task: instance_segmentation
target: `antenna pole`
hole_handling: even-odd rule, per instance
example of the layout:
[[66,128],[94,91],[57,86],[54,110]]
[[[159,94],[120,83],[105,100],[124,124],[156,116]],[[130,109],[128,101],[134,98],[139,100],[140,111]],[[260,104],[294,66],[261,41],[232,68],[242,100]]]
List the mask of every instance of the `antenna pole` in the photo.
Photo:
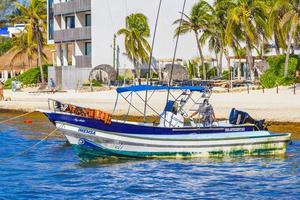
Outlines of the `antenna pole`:
[[[162,0],[160,0],[159,3],[156,19],[154,31],[153,36],[151,48],[149,60],[148,70],[147,72],[147,76],[146,85],[150,84],[149,83],[149,78],[153,78],[151,76],[150,70],[151,72],[151,67],[153,54],[153,50],[155,42],[157,29],[158,22],[161,8],[162,2]],[[146,121],[146,115],[147,105],[148,95],[148,91],[146,90],[145,98],[144,113],[144,124]]]
[[[180,32],[184,14],[186,2],[186,0],[184,0],[182,9],[181,13],[181,17],[178,30],[178,35],[177,33],[175,47],[173,57],[171,68],[171,71],[169,76],[168,89],[166,103],[167,104],[169,99],[170,93],[170,87],[172,82],[172,78],[174,66],[175,61],[176,57],[177,50],[179,39]],[[166,117],[166,112],[165,114],[165,119]],[[164,123],[165,125],[165,121],[164,119]]]
[[113,39],[113,67],[116,71],[116,34],[114,34]]

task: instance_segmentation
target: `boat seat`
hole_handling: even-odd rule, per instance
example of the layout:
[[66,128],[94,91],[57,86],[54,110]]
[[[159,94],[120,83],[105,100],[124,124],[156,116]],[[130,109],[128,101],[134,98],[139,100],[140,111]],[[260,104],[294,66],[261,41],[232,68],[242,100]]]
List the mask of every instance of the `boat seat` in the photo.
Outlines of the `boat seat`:
[[164,109],[164,111],[168,112],[172,112],[175,101],[173,101],[169,100],[166,105]]

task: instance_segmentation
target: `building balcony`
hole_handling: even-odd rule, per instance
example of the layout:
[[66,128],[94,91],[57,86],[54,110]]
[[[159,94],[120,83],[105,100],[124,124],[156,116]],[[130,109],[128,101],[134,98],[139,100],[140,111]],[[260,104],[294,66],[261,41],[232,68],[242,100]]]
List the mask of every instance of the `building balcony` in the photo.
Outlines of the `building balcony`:
[[76,12],[81,12],[90,11],[91,9],[91,0],[73,0],[71,1],[54,4],[53,11],[54,11],[54,15],[61,15],[72,14]]
[[91,60],[91,56],[87,56],[86,55],[82,56],[76,56],[75,59],[75,64],[76,68],[90,68],[92,67]]
[[64,42],[68,42],[84,40],[91,40],[91,27],[82,27],[80,28],[76,28],[61,30],[54,31],[54,42],[57,43]]

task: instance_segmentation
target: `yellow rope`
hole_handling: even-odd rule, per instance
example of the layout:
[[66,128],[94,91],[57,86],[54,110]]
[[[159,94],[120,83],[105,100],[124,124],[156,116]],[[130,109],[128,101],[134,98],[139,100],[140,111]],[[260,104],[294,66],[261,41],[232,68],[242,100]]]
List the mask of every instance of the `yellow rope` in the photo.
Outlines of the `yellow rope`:
[[24,116],[28,115],[34,112],[35,111],[27,113],[20,115],[19,115],[15,117],[10,118],[2,121],[0,121],[0,124],[2,124],[9,121],[20,118]]
[[56,128],[48,134],[41,140],[28,148],[12,156],[5,158],[1,160],[0,159],[0,164],[1,164],[12,159],[25,154],[32,150],[33,149],[47,139],[59,129],[60,128]]

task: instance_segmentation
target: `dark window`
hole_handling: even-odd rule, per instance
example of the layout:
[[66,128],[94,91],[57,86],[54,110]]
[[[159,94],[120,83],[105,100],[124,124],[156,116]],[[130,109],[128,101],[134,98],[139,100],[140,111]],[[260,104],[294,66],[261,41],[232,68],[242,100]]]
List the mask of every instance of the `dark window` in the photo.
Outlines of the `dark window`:
[[66,18],[65,16],[66,27],[64,28],[68,29],[75,28],[75,17],[73,16],[67,16]]
[[85,55],[86,55],[90,56],[91,54],[92,49],[91,48],[91,42],[86,42],[85,45]]
[[91,26],[91,14],[86,14],[85,17],[85,26]]
[[53,5],[54,1],[52,0],[48,0],[49,9],[52,9],[53,7]]
[[53,0],[48,0],[48,14],[49,12],[48,16],[49,14],[48,21],[48,39],[51,40],[53,39],[54,26],[54,22],[53,7]]
[[52,40],[53,39],[54,27],[54,21],[53,12],[52,12],[50,13],[49,14],[49,20],[48,24],[49,28],[48,26],[49,30],[48,28],[49,37],[49,40]]

